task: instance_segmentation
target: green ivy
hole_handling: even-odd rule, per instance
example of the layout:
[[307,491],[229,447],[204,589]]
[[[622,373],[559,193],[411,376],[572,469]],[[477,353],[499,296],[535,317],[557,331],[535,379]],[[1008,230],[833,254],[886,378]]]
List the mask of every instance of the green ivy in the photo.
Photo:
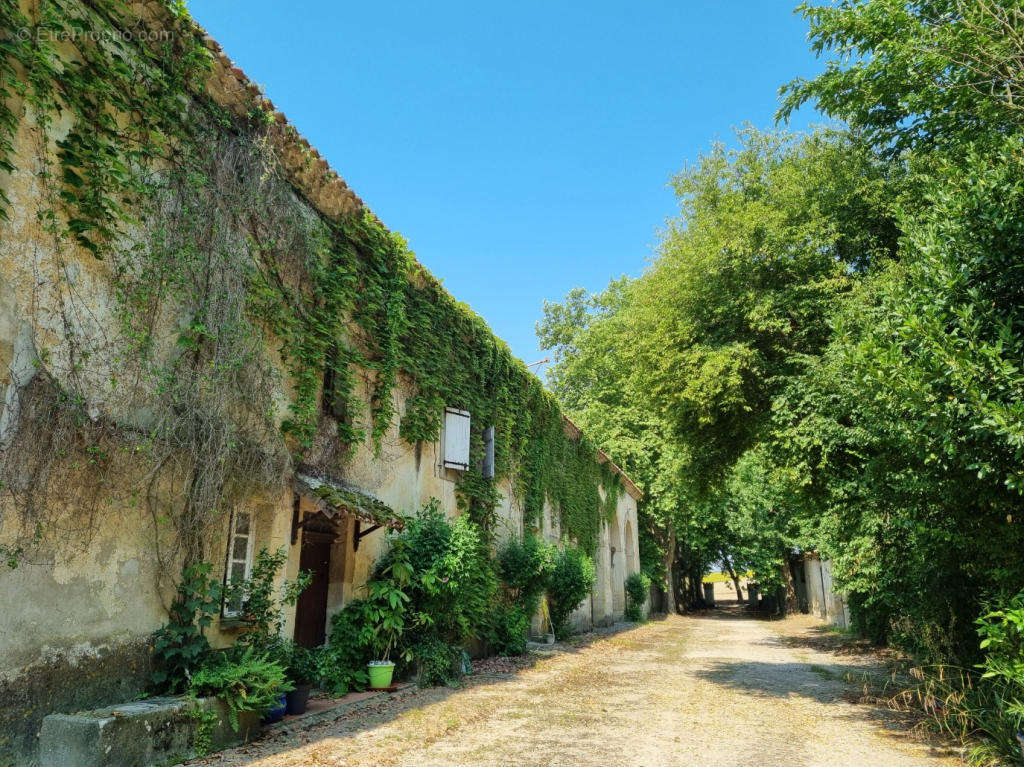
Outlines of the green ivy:
[[[457,488],[459,504],[484,530],[492,530],[500,480],[509,478],[525,502],[526,520],[536,525],[547,502],[560,517],[563,533],[588,553],[595,551],[601,519],[612,516],[622,488],[611,468],[596,461],[595,446],[584,437],[570,436],[556,401],[485,323],[418,264],[403,238],[385,228],[368,210],[342,220],[304,216],[296,202],[285,226],[263,238],[249,232],[253,265],[246,303],[255,328],[268,330],[277,341],[293,391],[280,431],[297,458],[312,446],[328,415],[342,447],[353,448],[369,437],[376,449],[396,417],[394,393],[400,373],[412,382],[414,393],[405,403],[399,426],[400,436],[410,444],[438,439],[444,405],[466,409],[472,414],[471,465],[477,467],[483,455],[483,430],[496,426],[496,477],[486,478],[474,467],[460,476]],[[192,151],[216,132],[255,136],[271,176],[279,166],[263,137],[269,120],[259,107],[243,120],[232,120],[200,93],[212,58],[178,3],[169,4],[172,38],[158,46],[142,44],[97,34],[110,29],[131,29],[135,22],[119,0],[42,0],[38,21],[21,14],[16,0],[0,0],[0,171],[13,171],[13,138],[21,118],[9,107],[13,96],[24,98],[44,124],[56,111],[73,114],[72,130],[56,145],[57,171],[50,180],[56,206],[46,213],[54,231],[100,258],[154,192],[145,170],[164,163],[191,175],[189,181],[212,188],[213,183],[201,164],[208,153]],[[196,316],[181,340],[196,350],[216,339],[216,332]],[[364,424],[355,385],[360,370],[370,381],[369,420]],[[231,212],[241,218],[264,210],[254,198],[251,210]],[[49,42],[69,38],[70,48]]]

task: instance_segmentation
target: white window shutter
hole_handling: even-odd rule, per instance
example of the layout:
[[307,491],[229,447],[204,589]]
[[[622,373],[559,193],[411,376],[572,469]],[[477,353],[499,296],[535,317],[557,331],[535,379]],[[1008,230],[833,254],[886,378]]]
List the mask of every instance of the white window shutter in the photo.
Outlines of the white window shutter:
[[470,436],[470,412],[451,408],[445,408],[444,449],[444,467],[459,470],[467,470],[469,466]]

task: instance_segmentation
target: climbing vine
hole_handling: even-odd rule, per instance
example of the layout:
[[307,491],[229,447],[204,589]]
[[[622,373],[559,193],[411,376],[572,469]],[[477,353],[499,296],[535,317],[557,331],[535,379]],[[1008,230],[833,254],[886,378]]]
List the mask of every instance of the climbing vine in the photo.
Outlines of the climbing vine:
[[[368,211],[331,219],[311,209],[288,181],[269,135],[273,121],[258,94],[246,117],[230,117],[203,93],[212,58],[178,2],[169,7],[170,38],[152,44],[146,35],[104,36],[97,31],[140,27],[117,0],[41,0],[30,19],[13,0],[0,1],[0,172],[14,173],[14,144],[22,119],[34,119],[41,128],[44,198],[39,223],[52,238],[58,268],[52,284],[57,304],[72,305],[79,297],[64,275],[78,248],[109,264],[119,324],[98,342],[72,317],[64,328],[69,360],[58,371],[60,398],[88,413],[98,389],[115,402],[71,423],[103,422],[129,439],[133,457],[149,462],[140,492],[158,529],[170,520],[177,533],[165,542],[167,562],[201,560],[204,531],[239,499],[259,488],[279,485],[289,461],[301,460],[329,435],[341,462],[367,438],[377,450],[397,416],[394,392],[401,377],[412,386],[398,425],[401,438],[413,444],[437,440],[445,404],[472,413],[471,468],[458,479],[458,502],[484,530],[492,529],[500,479],[510,478],[531,523],[538,523],[547,501],[560,517],[562,532],[592,553],[602,518],[612,515],[622,486],[586,438],[569,432],[556,402],[477,315],[452,297],[418,264],[402,237],[389,231]],[[482,476],[483,430],[495,426],[495,477]],[[53,123],[55,114],[71,116],[65,133]],[[283,362],[286,380],[279,380],[274,354]],[[8,199],[0,195],[0,212],[10,215]],[[360,379],[366,383],[368,404],[357,390]],[[101,385],[89,371],[109,372]]]

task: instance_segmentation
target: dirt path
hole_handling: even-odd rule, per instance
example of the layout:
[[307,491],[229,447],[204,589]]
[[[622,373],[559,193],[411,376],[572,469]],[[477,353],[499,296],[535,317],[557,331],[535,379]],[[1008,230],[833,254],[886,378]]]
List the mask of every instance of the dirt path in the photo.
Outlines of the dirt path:
[[647,767],[698,765],[705,767],[952,767],[961,761],[901,730],[883,709],[852,702],[857,696],[844,675],[877,672],[872,656],[836,653],[822,649],[820,623],[803,615],[773,623],[747,618],[735,609],[715,610],[704,617],[672,617],[611,636],[599,637],[573,650],[546,658],[512,678],[475,678],[460,690],[434,689],[407,693],[373,709],[278,740],[238,749],[195,764],[265,767],[354,767],[358,766],[447,767],[454,765],[577,765]]

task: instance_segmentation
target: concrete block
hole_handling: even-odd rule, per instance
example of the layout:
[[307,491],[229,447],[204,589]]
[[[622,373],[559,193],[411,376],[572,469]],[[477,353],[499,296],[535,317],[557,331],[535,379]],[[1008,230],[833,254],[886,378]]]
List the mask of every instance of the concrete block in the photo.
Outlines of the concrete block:
[[199,722],[192,709],[197,705],[216,714],[217,720],[211,733],[213,748],[218,749],[251,739],[259,732],[259,719],[253,714],[240,716],[239,731],[233,730],[228,719],[226,705],[218,699],[202,699],[195,703],[185,698],[154,698],[90,711],[71,714],[53,714],[44,718],[40,736],[40,762],[43,767],[162,767],[175,764],[197,755],[195,745]]

